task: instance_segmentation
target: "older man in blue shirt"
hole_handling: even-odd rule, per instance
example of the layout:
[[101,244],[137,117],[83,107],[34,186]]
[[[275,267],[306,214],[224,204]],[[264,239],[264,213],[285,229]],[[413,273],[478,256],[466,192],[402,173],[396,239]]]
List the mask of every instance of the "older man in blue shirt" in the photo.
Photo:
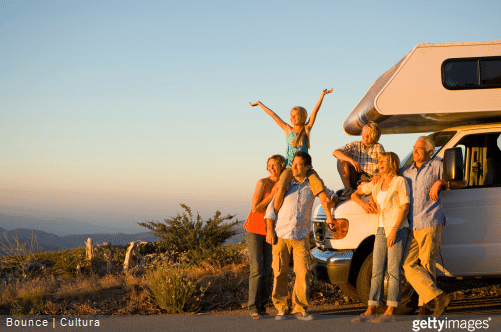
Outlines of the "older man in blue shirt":
[[[309,234],[311,230],[311,223],[312,209],[315,197],[311,191],[306,173],[311,166],[311,156],[307,153],[298,150],[293,160],[292,169],[293,178],[284,198],[283,205],[276,216],[272,199],[266,211],[265,219],[267,226],[267,242],[273,245],[273,260],[272,265],[274,273],[274,283],[272,297],[273,303],[278,312],[275,320],[283,320],[289,308],[287,302],[288,294],[287,275],[291,253],[294,261],[295,282],[292,299],[293,312],[299,320],[310,320],[314,318],[306,312],[309,302],[309,280],[311,275],[309,261]],[[327,206],[331,209],[337,200],[335,193],[326,188],[326,193],[331,199]]]
[[408,182],[411,193],[409,216],[410,230],[404,255],[405,259],[403,266],[406,278],[419,295],[419,314],[427,314],[427,303],[434,298],[435,304],[433,316],[441,315],[452,299],[436,286],[436,264],[440,248],[442,231],[445,223],[445,215],[442,210],[439,194],[440,188],[446,184],[442,179],[443,166],[442,161],[434,158],[430,159],[434,152],[434,142],[426,136],[418,137],[413,149],[414,163],[408,165],[401,170],[401,174],[405,177]]

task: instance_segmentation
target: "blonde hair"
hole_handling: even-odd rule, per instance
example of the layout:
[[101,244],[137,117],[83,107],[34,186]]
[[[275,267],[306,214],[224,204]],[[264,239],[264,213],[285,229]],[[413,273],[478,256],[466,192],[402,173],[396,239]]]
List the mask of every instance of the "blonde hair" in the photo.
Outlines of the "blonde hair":
[[399,171],[400,164],[400,160],[397,154],[393,152],[384,152],[378,155],[378,162],[383,158],[388,158],[388,163],[389,173],[393,175],[398,175]]
[[367,128],[371,130],[372,131],[371,140],[371,144],[377,143],[379,141],[381,134],[381,130],[378,124],[372,121],[370,122],[361,129]]
[[294,148],[297,148],[298,146],[302,146],[304,139],[306,142],[306,146],[309,150],[310,146],[309,136],[306,130],[306,123],[308,115],[306,109],[300,106],[296,106],[290,111],[296,111],[298,114],[302,123],[300,132],[298,134],[292,144]]
[[267,163],[266,163],[268,166],[268,162],[271,160],[273,160],[277,161],[277,162],[281,168],[282,172],[285,168],[286,164],[286,160],[282,155],[276,154],[277,155],[273,155],[267,159]]

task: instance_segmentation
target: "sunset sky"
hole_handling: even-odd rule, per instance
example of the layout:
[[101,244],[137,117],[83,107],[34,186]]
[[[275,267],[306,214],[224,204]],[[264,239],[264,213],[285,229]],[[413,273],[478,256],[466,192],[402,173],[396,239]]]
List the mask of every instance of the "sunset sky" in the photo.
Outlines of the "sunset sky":
[[[290,108],[299,104],[311,112],[323,89],[333,87],[335,92],[326,96],[311,135],[313,166],[331,189],[340,189],[341,185],[332,151],[360,137],[350,137],[343,132],[342,123],[374,81],[420,43],[466,42],[500,39],[500,0],[474,1],[195,1],[13,1],[0,1],[0,48],[2,65],[0,79],[0,149],[0,213],[33,216],[47,219],[63,217],[95,224],[142,230],[135,223],[147,220],[161,220],[182,212],[180,202],[207,217],[217,210],[236,215],[239,220],[246,220],[256,180],[268,175],[265,169],[267,156],[285,153],[285,134],[259,107],[250,107],[249,102],[261,101],[288,122]],[[417,135],[382,136],[381,142],[387,151],[396,151],[402,159],[410,150]]]

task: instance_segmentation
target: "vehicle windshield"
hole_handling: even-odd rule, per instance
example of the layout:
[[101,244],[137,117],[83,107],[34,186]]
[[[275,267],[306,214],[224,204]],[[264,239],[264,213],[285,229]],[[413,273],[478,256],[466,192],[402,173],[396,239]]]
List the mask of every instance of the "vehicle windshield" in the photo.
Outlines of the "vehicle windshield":
[[[435,143],[435,149],[434,153],[432,157],[434,157],[441,149],[456,133],[456,131],[444,131],[442,132],[437,132],[429,135],[428,137],[430,137]],[[403,167],[413,162],[413,158],[412,149],[409,154],[404,158],[402,160],[400,167]]]

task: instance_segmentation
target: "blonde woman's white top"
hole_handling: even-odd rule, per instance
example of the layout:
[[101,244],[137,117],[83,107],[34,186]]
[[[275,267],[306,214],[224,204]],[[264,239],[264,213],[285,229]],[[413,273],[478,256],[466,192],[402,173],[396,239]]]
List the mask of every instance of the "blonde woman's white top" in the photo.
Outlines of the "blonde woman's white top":
[[[382,176],[380,179],[375,185],[370,182],[368,182],[361,186],[362,192],[366,195],[371,195],[378,208],[378,212],[381,216],[382,221],[386,236],[388,236],[394,226],[399,214],[399,208],[401,205],[410,203],[410,191],[406,180],[400,176],[394,176],[392,179],[386,192],[386,196],[382,204],[378,202],[377,197],[378,193],[380,192],[383,181]],[[377,220],[372,226],[372,232],[376,235],[378,226]],[[407,216],[405,216],[405,220],[401,227],[409,227]]]

